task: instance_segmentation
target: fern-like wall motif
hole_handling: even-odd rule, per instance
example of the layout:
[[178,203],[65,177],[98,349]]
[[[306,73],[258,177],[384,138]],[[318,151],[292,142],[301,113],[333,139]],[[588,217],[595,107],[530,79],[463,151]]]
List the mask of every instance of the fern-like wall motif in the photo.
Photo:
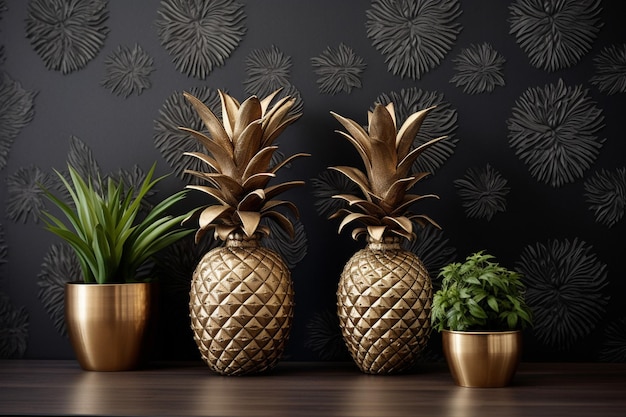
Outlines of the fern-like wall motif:
[[597,222],[608,227],[612,227],[623,218],[626,210],[626,168],[621,168],[612,170],[602,169],[596,172],[584,182],[585,197],[589,209],[593,212]]
[[47,69],[61,71],[64,75],[82,69],[97,56],[103,46],[109,30],[107,25],[108,13],[108,2],[104,0],[87,0],[83,1],[65,0],[30,0],[26,22],[26,35],[35,51],[42,59]]
[[132,48],[124,45],[119,45],[105,60],[105,74],[101,84],[104,88],[110,89],[113,94],[126,98],[133,94],[139,95],[146,89],[151,87],[150,75],[154,70],[154,59],[140,46],[136,43]]
[[518,0],[509,6],[510,12],[510,34],[514,35],[519,45],[529,58],[532,66],[549,71],[555,71],[573,66],[578,63],[583,56],[590,51],[601,27],[600,13],[602,9],[600,0]]
[[505,212],[507,207],[506,197],[510,190],[507,184],[507,180],[496,170],[489,164],[482,168],[469,168],[463,178],[454,180],[454,184],[460,197],[467,216],[470,218],[484,219],[490,221],[497,212]]
[[246,18],[242,4],[233,0],[163,0],[158,8],[156,24],[158,35],[162,45],[170,55],[176,68],[183,74],[200,79],[206,79],[216,67],[222,66],[241,42],[246,32],[245,22]]
[[376,49],[383,54],[390,72],[403,78],[421,79],[424,74],[440,65],[445,55],[451,50],[454,43],[461,30],[461,25],[455,21],[461,14],[461,9],[458,0],[373,0],[370,9],[366,10],[366,23],[367,35]]
[[567,350],[576,342],[590,334],[603,318],[609,299],[606,290],[608,283],[607,265],[602,262],[594,252],[593,247],[584,241],[576,239],[555,239],[530,245],[524,248],[517,264],[517,270],[524,275],[523,281],[526,286],[526,300],[533,313],[533,333],[542,344],[561,350]]
[[[159,151],[178,177],[189,183],[194,183],[198,181],[194,177],[184,173],[186,169],[197,170],[204,169],[204,165],[200,160],[184,155],[183,152],[198,152],[203,151],[202,145],[187,133],[180,130],[179,126],[187,126],[198,131],[203,131],[202,122],[189,103],[185,100],[181,91],[176,91],[169,96],[159,110],[159,116],[154,123],[154,140],[155,146]],[[221,118],[221,107],[218,91],[207,87],[196,87],[186,90],[191,94],[202,101],[217,115]]]
[[449,80],[458,87],[462,87],[464,92],[468,94],[479,94],[487,92],[491,92],[498,86],[502,87],[505,86],[503,67],[506,61],[504,57],[489,44],[485,42],[481,44],[473,44],[461,51],[456,58],[452,60],[455,64],[454,68],[457,73]]
[[567,87],[561,78],[557,83],[539,87],[527,89],[517,101],[507,122],[509,143],[519,158],[527,165],[531,175],[539,181],[557,188],[582,177],[596,159],[605,140],[597,136],[603,127],[604,117],[601,110],[582,85]]
[[355,54],[354,50],[341,42],[336,49],[329,46],[318,56],[311,58],[311,62],[314,69],[314,73],[318,76],[317,82],[320,93],[334,95],[342,92],[349,93],[355,88],[362,88],[361,76],[366,67],[364,60]]
[[34,116],[34,100],[37,93],[23,88],[19,82],[15,81],[6,73],[0,73],[0,170],[6,166],[9,154],[14,141],[24,127],[28,125],[32,120]]
[[602,92],[611,95],[621,93],[626,93],[626,43],[619,45],[611,45],[604,48],[594,59],[595,73],[590,82]]

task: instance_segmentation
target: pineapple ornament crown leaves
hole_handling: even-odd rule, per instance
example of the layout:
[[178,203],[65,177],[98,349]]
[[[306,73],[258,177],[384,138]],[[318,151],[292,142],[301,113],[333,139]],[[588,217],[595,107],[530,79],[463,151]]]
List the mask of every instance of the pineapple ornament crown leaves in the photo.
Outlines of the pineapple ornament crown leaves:
[[222,108],[222,121],[201,100],[186,92],[182,94],[192,106],[208,131],[208,135],[186,127],[179,128],[189,133],[203,145],[207,152],[188,152],[184,154],[198,159],[207,166],[207,171],[186,170],[185,172],[202,180],[205,185],[187,185],[186,188],[198,190],[212,197],[218,203],[203,206],[186,220],[198,217],[198,230],[194,238],[197,244],[206,232],[213,229],[215,238],[227,240],[230,235],[236,234],[252,238],[255,234],[267,235],[271,232],[268,226],[260,224],[263,218],[271,218],[293,238],[294,230],[291,220],[277,209],[282,207],[289,209],[298,219],[299,213],[296,206],[290,201],[274,199],[280,194],[295,187],[304,185],[304,181],[289,181],[269,186],[269,181],[276,177],[276,172],[296,158],[310,155],[306,153],[297,153],[272,166],[272,157],[278,148],[274,143],[275,139],[291,124],[300,118],[303,113],[289,114],[296,98],[288,96],[279,99],[272,105],[280,89],[261,99],[253,95],[241,103],[223,91],[219,91]]
[[431,140],[417,147],[413,147],[413,141],[427,115],[435,106],[421,110],[410,115],[398,130],[394,106],[392,102],[386,105],[376,104],[373,111],[368,111],[368,125],[367,130],[353,120],[344,117],[333,112],[330,113],[342,124],[346,131],[337,131],[355,147],[365,165],[365,172],[355,167],[347,166],[329,167],[344,175],[358,186],[364,196],[358,196],[351,194],[337,194],[332,197],[346,201],[349,208],[342,208],[330,216],[331,219],[342,218],[339,228],[340,233],[346,225],[357,221],[365,226],[353,228],[352,238],[356,240],[360,236],[366,234],[372,242],[381,242],[385,236],[394,235],[411,240],[416,236],[413,230],[413,221],[423,226],[428,223],[441,228],[433,219],[423,214],[414,214],[409,211],[410,206],[424,199],[440,197],[433,194],[421,195],[407,193],[415,184],[430,174],[429,172],[410,173],[414,161],[426,150],[448,136],[443,136]]

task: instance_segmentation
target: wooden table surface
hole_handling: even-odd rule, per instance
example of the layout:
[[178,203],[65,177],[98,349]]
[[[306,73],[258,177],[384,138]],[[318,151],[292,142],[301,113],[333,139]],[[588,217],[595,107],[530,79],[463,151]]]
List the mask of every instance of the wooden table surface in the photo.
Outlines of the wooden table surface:
[[512,386],[505,388],[480,389],[455,387],[445,365],[425,365],[406,375],[376,376],[362,374],[350,364],[303,363],[283,362],[270,374],[260,376],[226,377],[213,374],[202,363],[160,364],[144,370],[129,372],[103,373],[82,371],[74,361],[2,360],[0,364],[0,415],[53,415],[146,416],[316,416],[392,417],[397,416],[484,416],[512,417],[519,416],[586,416],[626,416],[626,364],[584,364],[522,363]]

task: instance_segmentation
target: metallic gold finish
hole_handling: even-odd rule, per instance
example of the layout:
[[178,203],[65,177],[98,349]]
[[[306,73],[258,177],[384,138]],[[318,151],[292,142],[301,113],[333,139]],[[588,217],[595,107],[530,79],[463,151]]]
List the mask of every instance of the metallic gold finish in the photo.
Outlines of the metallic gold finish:
[[255,96],[251,96],[242,103],[226,93],[219,91],[222,107],[222,116],[221,120],[199,99],[187,93],[183,95],[193,107],[208,131],[208,135],[186,127],[179,128],[190,134],[203,145],[208,153],[190,152],[185,154],[196,158],[206,165],[206,171],[185,170],[205,184],[200,186],[191,184],[185,188],[201,191],[217,202],[202,209],[199,214],[196,244],[209,229],[214,232],[216,238],[226,241],[231,233],[244,233],[248,238],[257,233],[269,235],[269,227],[260,221],[265,217],[270,217],[293,238],[295,232],[291,220],[275,208],[280,207],[290,209],[297,218],[298,211],[294,204],[288,201],[274,199],[280,194],[294,187],[305,185],[303,181],[291,181],[270,185],[270,181],[276,177],[276,172],[296,158],[310,155],[303,153],[294,154],[274,164],[273,155],[279,147],[272,144],[286,127],[297,120],[303,113],[291,114],[291,110],[296,101],[295,97],[287,96],[280,99],[272,106],[272,102],[281,90],[277,90],[261,100]]
[[354,121],[332,112],[331,113],[344,127],[347,132],[339,131],[356,149],[361,157],[366,170],[362,171],[356,167],[348,166],[329,167],[343,174],[358,187],[362,195],[340,194],[332,196],[346,202],[348,206],[337,211],[330,218],[343,218],[339,228],[339,233],[347,225],[353,222],[361,222],[365,227],[353,228],[352,236],[355,240],[361,235],[366,235],[375,241],[380,241],[386,236],[401,236],[409,240],[414,239],[413,222],[423,225],[430,223],[439,228],[435,221],[423,214],[411,214],[408,207],[426,198],[439,198],[432,194],[421,195],[406,193],[418,182],[429,175],[428,171],[412,173],[414,163],[423,152],[446,137],[436,138],[418,146],[414,146],[414,140],[427,115],[434,107],[427,108],[410,115],[398,129],[394,105],[390,103],[385,106],[377,104],[372,112],[368,112],[368,124],[367,131]]
[[190,292],[190,309],[191,325],[196,343],[204,361],[212,371],[225,375],[242,375],[261,372],[272,369],[277,363],[282,355],[291,330],[294,306],[294,292],[289,269],[277,253],[259,245],[258,239],[245,239],[241,236],[232,235],[226,242],[226,246],[213,249],[202,258],[193,274]]
[[273,368],[282,354],[290,332],[293,314],[293,289],[289,269],[275,251],[259,246],[259,237],[269,235],[271,228],[261,220],[270,218],[293,238],[296,233],[291,219],[276,208],[290,209],[294,216],[298,218],[298,210],[291,201],[275,199],[278,195],[295,187],[303,185],[304,181],[291,181],[270,185],[270,181],[276,177],[276,172],[296,158],[309,155],[302,153],[291,155],[275,164],[273,156],[278,148],[274,142],[287,126],[298,120],[302,113],[291,113],[297,99],[289,96],[278,98],[278,90],[262,99],[253,96],[240,103],[233,97],[220,91],[221,107],[221,120],[199,99],[187,93],[183,95],[196,111],[208,132],[208,136],[190,128],[180,127],[203,145],[207,153],[191,152],[185,154],[200,160],[207,167],[206,171],[185,171],[201,180],[204,185],[188,184],[187,188],[204,192],[214,202],[198,211],[198,230],[195,237],[196,243],[210,230],[214,236],[226,242],[226,246],[214,249],[207,253],[195,268],[191,285],[189,307],[194,338],[203,359],[213,371],[226,375],[239,375],[262,372]]
[[147,283],[99,284],[67,283],[65,287],[65,316],[69,337],[79,363],[84,370],[95,371],[120,371],[136,369],[145,357],[145,350],[150,334],[152,322],[156,308],[156,284]]
[[409,207],[425,198],[437,198],[431,194],[409,194],[408,191],[429,174],[425,172],[412,173],[414,162],[427,149],[446,137],[439,137],[415,147],[414,140],[427,115],[434,107],[428,108],[412,114],[399,126],[393,102],[386,105],[378,104],[369,112],[367,130],[352,120],[331,112],[347,131],[338,131],[355,147],[363,162],[365,172],[353,166],[331,166],[359,187],[360,195],[340,194],[332,196],[347,203],[329,218],[342,218],[338,231],[354,222],[362,223],[360,227],[355,227],[352,232],[353,240],[365,235],[368,240],[368,247],[356,253],[344,267],[337,292],[338,313],[343,337],[354,360],[363,372],[377,374],[402,372],[411,366],[427,342],[430,331],[430,312],[432,301],[432,285],[427,271],[417,255],[400,248],[400,238],[411,240],[415,238],[414,223],[424,226],[428,223],[439,226],[427,215],[410,213]]
[[352,358],[363,372],[373,374],[386,374],[402,372],[412,366],[427,343],[430,332],[430,312],[432,301],[432,284],[427,271],[420,259],[412,252],[401,249],[398,238],[388,238],[381,242],[372,242],[364,249],[356,253],[347,263],[342,274],[337,292],[338,312],[342,334]]
[[521,358],[522,344],[522,331],[486,332],[461,332],[442,330],[443,350],[451,373],[456,384],[465,387],[502,387],[509,384],[515,373]]

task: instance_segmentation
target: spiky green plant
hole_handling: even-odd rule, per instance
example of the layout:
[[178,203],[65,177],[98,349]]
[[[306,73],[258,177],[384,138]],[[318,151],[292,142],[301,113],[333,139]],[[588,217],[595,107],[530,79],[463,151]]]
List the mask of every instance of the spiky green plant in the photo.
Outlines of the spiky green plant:
[[43,212],[43,220],[46,224],[45,229],[60,237],[73,248],[79,261],[84,283],[118,283],[135,281],[138,268],[151,257],[161,250],[193,231],[177,227],[187,215],[174,216],[167,213],[173,206],[184,198],[185,191],[178,192],[166,198],[156,205],[144,216],[141,212],[143,199],[154,186],[166,176],[153,179],[156,166],[154,163],[136,193],[133,188],[126,189],[122,180],[116,181],[109,177],[104,185],[101,178],[93,179],[98,182],[94,185],[92,179],[83,179],[73,167],[68,165],[70,180],[66,179],[64,175],[55,170],[71,199],[71,205],[44,188],[45,196],[66,216],[63,220],[47,211]]

